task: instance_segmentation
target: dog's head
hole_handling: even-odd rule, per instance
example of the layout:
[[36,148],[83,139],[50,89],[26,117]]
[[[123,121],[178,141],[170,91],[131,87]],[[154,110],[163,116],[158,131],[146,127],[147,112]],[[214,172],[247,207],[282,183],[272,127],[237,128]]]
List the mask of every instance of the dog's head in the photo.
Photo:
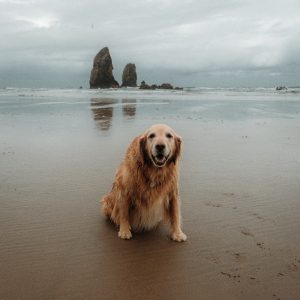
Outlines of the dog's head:
[[145,162],[151,163],[157,167],[164,167],[168,163],[176,163],[177,159],[180,155],[181,149],[181,138],[177,135],[173,129],[166,125],[162,124],[157,124],[150,127],[140,139],[140,147],[141,153]]

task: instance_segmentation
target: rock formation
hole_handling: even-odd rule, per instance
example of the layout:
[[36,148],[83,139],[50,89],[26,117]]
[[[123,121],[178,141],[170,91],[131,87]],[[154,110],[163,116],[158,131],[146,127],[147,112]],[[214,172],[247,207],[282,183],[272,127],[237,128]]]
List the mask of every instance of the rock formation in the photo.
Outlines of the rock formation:
[[[95,57],[93,63],[93,68],[91,72],[90,79],[90,88],[118,88],[119,86],[113,75],[113,66],[111,57],[109,51],[108,47],[104,47]],[[137,87],[137,79],[136,66],[132,63],[128,63],[125,67],[123,71],[122,78],[122,87]],[[145,83],[143,80],[139,88],[149,90],[164,89],[168,89],[183,90],[179,87],[174,87],[169,83],[163,83],[160,85],[153,84],[151,85]]]
[[276,91],[279,91],[285,90],[289,89],[285,86],[277,86],[276,89]]
[[93,68],[91,72],[90,79],[90,88],[115,88],[119,87],[119,83],[115,80],[112,72],[113,68],[112,61],[109,51],[108,47],[103,47],[105,48],[101,49],[99,53],[95,56],[93,64]]
[[140,87],[140,89],[151,89],[151,88],[148,84],[147,85],[145,81],[142,81]]
[[128,63],[125,67],[123,71],[122,80],[122,86],[125,87],[136,87],[137,85],[137,77],[136,68],[135,64],[131,63]]
[[173,86],[169,83],[164,83],[162,84],[157,88],[162,89],[173,89]]
[[146,90],[150,89],[154,90],[159,89],[168,89],[183,90],[183,88],[179,87],[174,87],[169,83],[164,83],[160,85],[152,84],[151,86],[145,83],[147,82],[143,81],[142,80],[140,87],[138,88],[143,89],[148,89]]

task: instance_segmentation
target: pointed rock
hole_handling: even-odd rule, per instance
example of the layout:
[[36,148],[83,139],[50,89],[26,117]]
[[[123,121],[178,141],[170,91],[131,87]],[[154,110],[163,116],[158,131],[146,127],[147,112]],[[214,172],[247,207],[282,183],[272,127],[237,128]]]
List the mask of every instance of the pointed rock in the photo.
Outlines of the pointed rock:
[[122,80],[122,86],[125,87],[136,87],[137,85],[137,77],[136,68],[135,64],[131,63],[128,63],[125,67],[123,71]]
[[90,88],[114,88],[119,87],[119,83],[115,80],[112,72],[113,68],[112,61],[109,51],[108,47],[103,47],[105,48],[101,49],[99,53],[95,56],[93,64],[93,68],[91,72],[90,79]]

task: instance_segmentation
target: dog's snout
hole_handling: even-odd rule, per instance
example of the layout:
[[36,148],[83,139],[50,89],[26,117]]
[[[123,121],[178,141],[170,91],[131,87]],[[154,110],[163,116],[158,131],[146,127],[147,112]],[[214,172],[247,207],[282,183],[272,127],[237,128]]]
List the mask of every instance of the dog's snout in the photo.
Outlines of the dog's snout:
[[166,146],[163,144],[157,144],[155,147],[158,152],[163,152],[165,150]]

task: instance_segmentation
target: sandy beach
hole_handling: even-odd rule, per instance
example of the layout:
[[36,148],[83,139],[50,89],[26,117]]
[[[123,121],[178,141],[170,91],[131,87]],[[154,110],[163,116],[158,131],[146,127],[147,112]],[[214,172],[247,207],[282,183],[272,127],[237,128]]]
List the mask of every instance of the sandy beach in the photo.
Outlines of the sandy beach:
[[[0,98],[0,299],[240,299],[300,299],[300,109],[299,94],[233,92],[229,91],[213,92],[159,91],[143,92],[133,89],[113,91],[61,90],[1,90]],[[115,171],[132,139],[154,123],[165,123],[173,127],[182,137],[184,142],[180,181],[184,232],[189,236],[185,243],[177,243],[170,240],[167,227],[163,224],[151,232],[134,234],[132,241],[118,239],[116,228],[99,213],[99,200],[111,187]]]

